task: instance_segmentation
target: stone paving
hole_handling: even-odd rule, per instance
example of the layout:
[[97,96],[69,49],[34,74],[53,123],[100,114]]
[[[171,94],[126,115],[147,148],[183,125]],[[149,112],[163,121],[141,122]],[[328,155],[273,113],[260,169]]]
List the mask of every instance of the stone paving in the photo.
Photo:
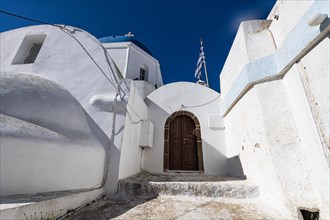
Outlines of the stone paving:
[[65,220],[73,220],[96,219],[100,220],[113,219],[240,219],[244,220],[249,219],[253,220],[258,219],[283,219],[279,214],[267,207],[263,207],[263,203],[255,199],[250,200],[246,199],[242,200],[232,199],[225,199],[202,197],[174,196],[160,196],[156,198],[136,197],[131,197],[105,196],[99,200],[65,218]]

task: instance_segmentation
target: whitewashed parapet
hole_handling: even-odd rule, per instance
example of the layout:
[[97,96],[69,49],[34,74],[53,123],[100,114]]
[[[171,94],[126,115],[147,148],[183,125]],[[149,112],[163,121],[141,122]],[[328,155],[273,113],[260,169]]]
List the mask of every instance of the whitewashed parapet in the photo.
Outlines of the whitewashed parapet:
[[[298,62],[303,57],[330,33],[330,20],[328,17],[321,25],[311,26],[308,25],[308,20],[316,14],[320,13],[329,15],[329,1],[316,1],[299,20],[291,31],[287,36],[281,45],[274,53],[252,61],[244,65],[236,79],[224,97],[221,110],[222,115],[225,116],[245,94],[248,91],[255,85],[261,83],[273,80],[281,79],[288,71],[294,63]],[[257,23],[261,21],[247,21],[249,22]],[[241,26],[248,29],[248,25],[244,26]],[[236,38],[234,44],[238,43]],[[275,42],[268,42],[269,44]],[[226,74],[231,73],[227,71]],[[226,62],[227,65],[228,60]]]

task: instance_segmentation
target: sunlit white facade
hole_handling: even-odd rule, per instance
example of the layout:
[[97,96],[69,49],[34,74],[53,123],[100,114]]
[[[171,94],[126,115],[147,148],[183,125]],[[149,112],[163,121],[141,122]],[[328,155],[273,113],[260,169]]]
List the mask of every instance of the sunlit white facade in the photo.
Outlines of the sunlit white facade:
[[[117,190],[119,181],[142,171],[155,174],[192,172],[198,175],[229,176],[250,181],[258,185],[260,202],[267,204],[287,219],[298,218],[299,209],[319,211],[321,219],[329,218],[329,53],[329,18],[317,19],[318,14],[329,14],[329,1],[277,1],[267,20],[243,21],[240,26],[225,64],[220,74],[221,94],[203,85],[186,82],[179,82],[163,85],[159,62],[146,47],[131,34],[98,39],[79,28],[44,25],[27,27],[1,33],[0,128],[1,157],[0,188],[1,196],[27,195],[65,192],[85,194],[77,199],[77,203],[62,202],[62,211],[85,203],[103,194],[114,194]],[[20,217],[21,212],[4,211],[11,217]],[[48,207],[38,207],[43,210]]]

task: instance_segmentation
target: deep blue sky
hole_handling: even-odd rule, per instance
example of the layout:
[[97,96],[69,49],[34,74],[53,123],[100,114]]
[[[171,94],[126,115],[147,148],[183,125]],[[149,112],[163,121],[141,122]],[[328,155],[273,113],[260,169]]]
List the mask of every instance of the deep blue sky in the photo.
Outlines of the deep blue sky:
[[[51,23],[72,25],[84,29],[98,38],[111,35],[122,35],[130,31],[134,33],[136,38],[146,45],[160,62],[164,83],[180,81],[190,81],[195,82],[194,74],[200,48],[200,37],[204,38],[204,47],[210,84],[211,88],[219,92],[219,75],[227,56],[241,20],[265,19],[269,13],[276,1],[272,0],[168,0],[149,0],[143,1],[135,0],[115,0],[111,1],[99,0],[47,0],[43,1],[23,0],[0,0],[0,9],[6,11],[24,16]],[[37,24],[32,22],[0,14],[0,32],[12,29]]]

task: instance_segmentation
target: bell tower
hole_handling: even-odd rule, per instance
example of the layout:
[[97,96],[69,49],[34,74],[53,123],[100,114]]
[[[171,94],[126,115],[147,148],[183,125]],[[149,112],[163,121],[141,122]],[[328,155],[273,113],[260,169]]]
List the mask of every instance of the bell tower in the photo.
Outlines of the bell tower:
[[124,78],[136,80],[142,80],[147,82],[153,85],[157,88],[163,85],[162,75],[161,74],[159,61],[154,58],[150,50],[142,43],[136,39],[133,33],[129,32],[123,36],[111,36],[100,38],[99,40],[106,49],[110,55]]

